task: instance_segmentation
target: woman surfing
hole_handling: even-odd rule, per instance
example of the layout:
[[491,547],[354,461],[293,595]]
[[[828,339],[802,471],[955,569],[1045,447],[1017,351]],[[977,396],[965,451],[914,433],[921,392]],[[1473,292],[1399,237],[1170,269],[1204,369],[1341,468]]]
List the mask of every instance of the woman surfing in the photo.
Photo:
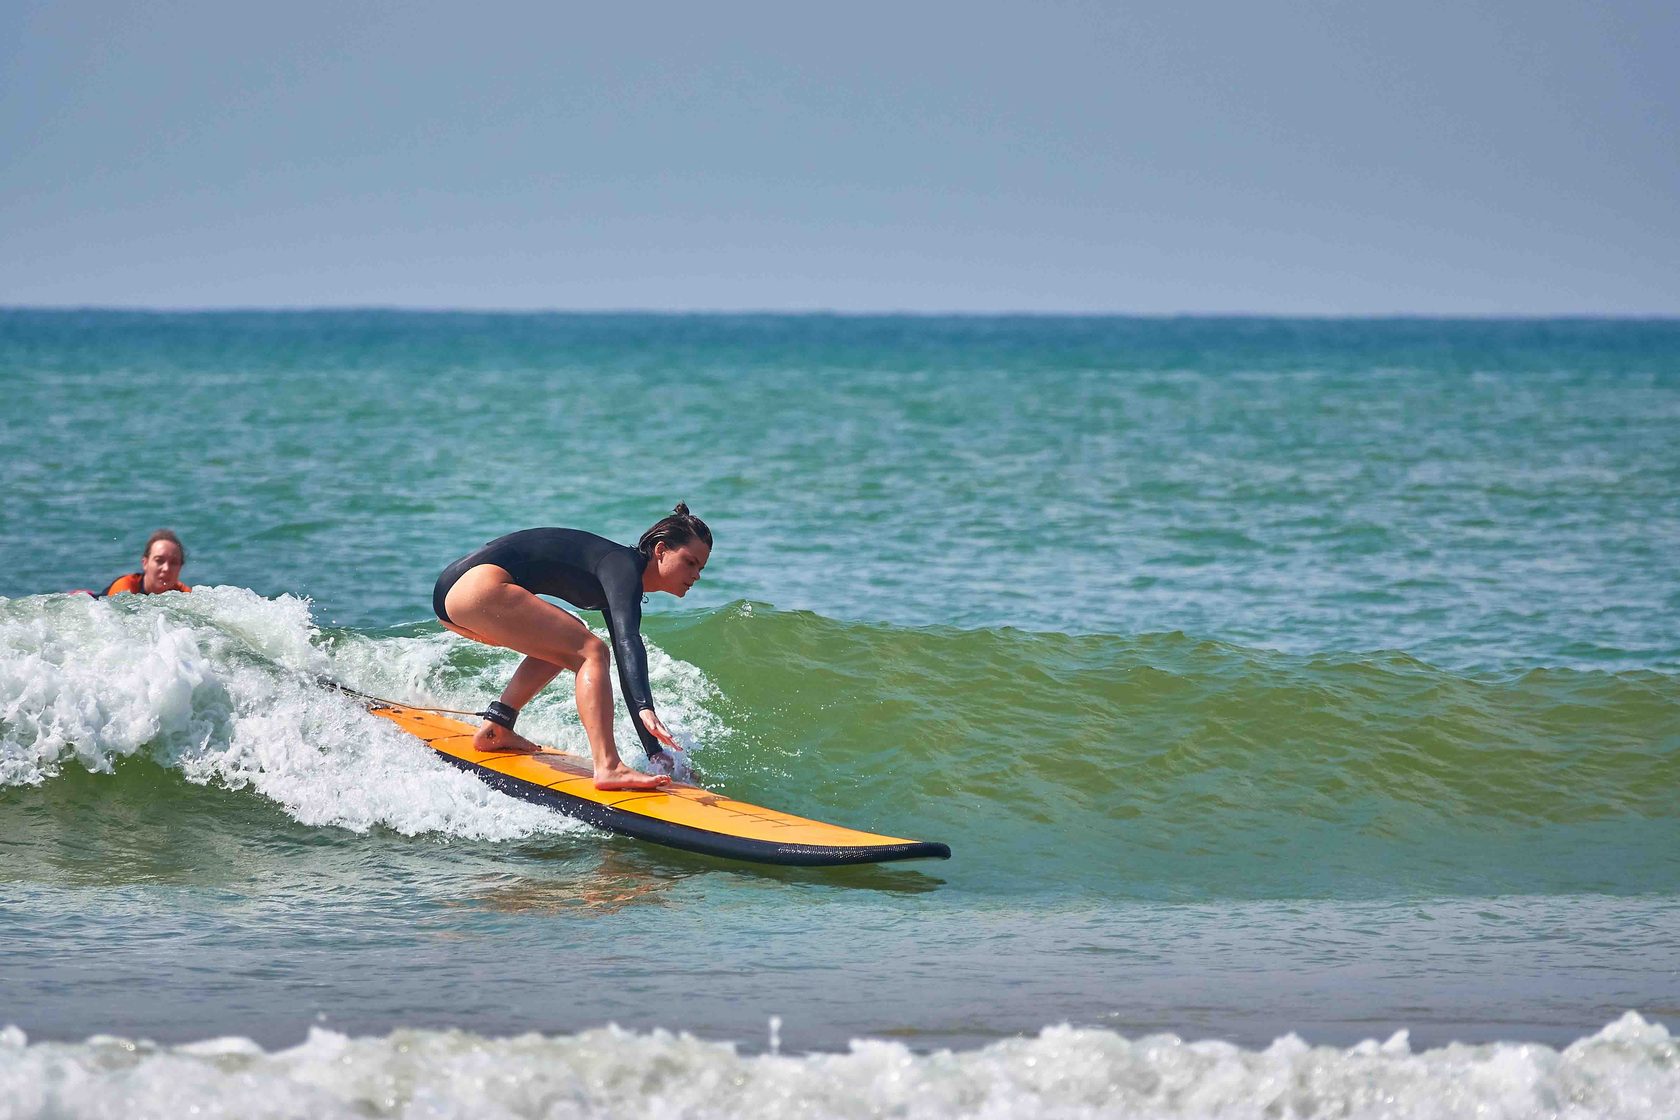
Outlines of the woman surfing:
[[[623,763],[614,741],[609,662],[616,660],[620,689],[649,760],[658,758],[664,745],[680,749],[655,711],[648,679],[646,651],[640,633],[642,595],[660,590],[682,598],[698,579],[711,553],[712,535],[705,523],[679,502],[672,514],[652,525],[633,549],[581,530],[537,527],[502,536],[446,567],[435,585],[432,606],[441,623],[453,632],[480,643],[512,649],[525,655],[497,702],[490,703],[473,743],[481,751],[532,751],[539,748],[513,729],[520,709],[564,669],[575,673],[577,706],[591,752],[597,789],[652,789],[669,783],[668,776],[642,774]],[[573,614],[537,596],[552,595],[582,609],[601,610],[612,640],[612,651]]]

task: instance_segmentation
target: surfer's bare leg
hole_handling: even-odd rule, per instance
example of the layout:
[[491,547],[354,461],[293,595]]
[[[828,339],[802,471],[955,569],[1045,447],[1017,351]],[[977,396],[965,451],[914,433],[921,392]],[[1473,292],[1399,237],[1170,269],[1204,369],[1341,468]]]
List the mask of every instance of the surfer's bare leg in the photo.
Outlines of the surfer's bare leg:
[[[563,668],[575,672],[578,708],[591,751],[596,787],[604,789],[644,789],[669,783],[664,775],[646,775],[627,766],[618,754],[613,734],[610,659],[606,646],[578,618],[522,588],[498,565],[480,565],[465,573],[449,591],[445,607],[453,622],[449,628],[474,640],[511,649],[527,655],[502,694],[502,702],[517,710],[532,698]],[[535,749],[526,738],[488,721],[474,739],[484,750]]]
[[[516,712],[560,671],[560,667],[527,655],[498,699]],[[486,719],[474,735],[474,749],[486,752],[508,751],[535,752],[542,748],[512,729]],[[440,620],[440,625],[470,640],[493,646],[503,645],[455,623]],[[545,674],[534,667],[528,670],[533,664],[547,670]]]
[[610,656],[606,644],[585,629],[586,640],[582,653],[582,662],[576,670],[576,696],[579,713],[591,748],[595,785],[601,789],[627,789],[650,788],[668,783],[669,779],[666,775],[646,775],[626,765],[617,752],[614,738]]
[[[561,672],[564,667],[528,654],[520,664],[499,698],[499,702],[518,712]],[[516,731],[486,720],[475,737],[475,746],[482,750],[536,750],[541,749]]]

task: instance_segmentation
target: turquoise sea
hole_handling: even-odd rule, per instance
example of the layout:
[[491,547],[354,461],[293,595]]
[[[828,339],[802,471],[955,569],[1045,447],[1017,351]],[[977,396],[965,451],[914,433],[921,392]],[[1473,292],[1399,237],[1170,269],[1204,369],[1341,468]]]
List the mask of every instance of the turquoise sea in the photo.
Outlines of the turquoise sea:
[[[0,1118],[62,1116],[1678,1116],[1680,1087],[1680,322],[580,315],[330,312],[174,314],[0,310],[0,1072]],[[702,783],[742,799],[874,831],[948,842],[952,860],[833,870],[767,868],[694,856],[603,833],[489,790],[316,681],[321,676],[405,702],[474,709],[495,696],[517,658],[448,635],[430,617],[430,586],[445,563],[514,528],[567,524],[628,542],[681,499],[714,528],[712,564],[687,600],[653,596],[646,621],[655,695]],[[62,594],[135,570],[141,544],[160,525],[181,533],[193,594],[103,601]],[[565,678],[529,707],[520,730],[584,751]]]

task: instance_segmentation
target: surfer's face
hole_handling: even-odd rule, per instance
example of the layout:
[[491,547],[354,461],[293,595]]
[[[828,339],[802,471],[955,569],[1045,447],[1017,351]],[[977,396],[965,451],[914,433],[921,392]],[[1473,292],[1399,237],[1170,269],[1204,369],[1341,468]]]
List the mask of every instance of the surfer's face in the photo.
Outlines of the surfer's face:
[[172,541],[158,539],[144,557],[142,566],[143,586],[146,592],[155,594],[174,587],[177,583],[184,560],[182,549]]
[[697,538],[673,549],[662,543],[655,545],[653,558],[657,568],[659,589],[680,597],[685,596],[687,592],[698,579],[710,556],[710,547]]

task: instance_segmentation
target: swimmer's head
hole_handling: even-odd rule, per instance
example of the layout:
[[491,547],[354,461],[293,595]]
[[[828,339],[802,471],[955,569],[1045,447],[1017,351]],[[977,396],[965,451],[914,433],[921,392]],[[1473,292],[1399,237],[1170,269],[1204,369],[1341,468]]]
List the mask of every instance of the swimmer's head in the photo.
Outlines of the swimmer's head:
[[159,529],[149,537],[142,555],[142,587],[147,594],[154,594],[174,588],[179,582],[179,576],[186,559],[185,549],[177,535],[169,529]]
[[637,548],[649,560],[645,582],[646,590],[661,590],[682,597],[698,578],[709,557],[712,545],[712,534],[705,522],[690,513],[686,504],[679,502],[672,513],[654,524],[639,540]]

